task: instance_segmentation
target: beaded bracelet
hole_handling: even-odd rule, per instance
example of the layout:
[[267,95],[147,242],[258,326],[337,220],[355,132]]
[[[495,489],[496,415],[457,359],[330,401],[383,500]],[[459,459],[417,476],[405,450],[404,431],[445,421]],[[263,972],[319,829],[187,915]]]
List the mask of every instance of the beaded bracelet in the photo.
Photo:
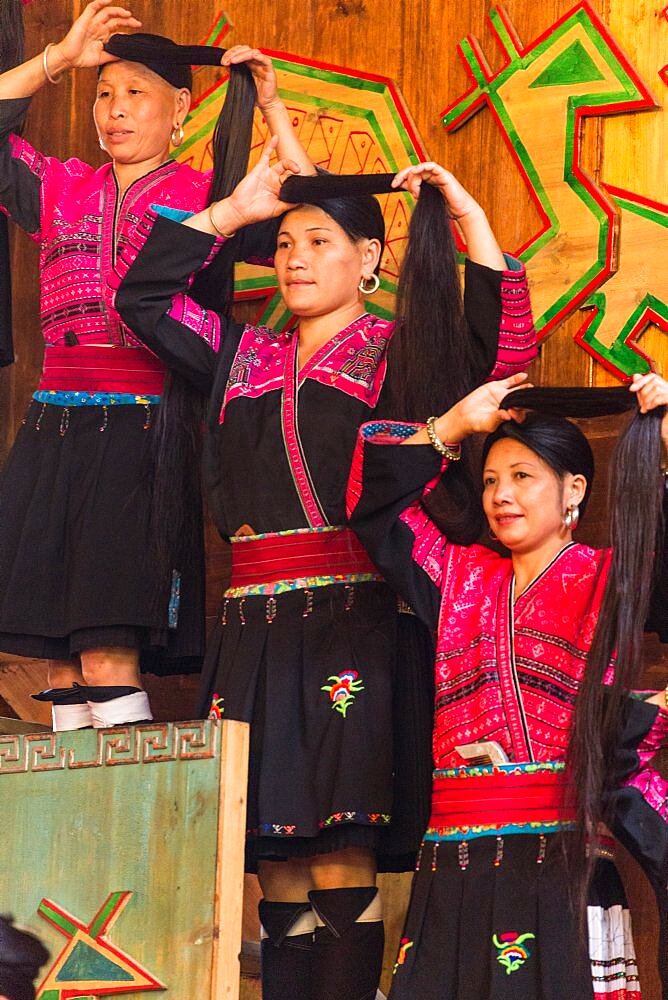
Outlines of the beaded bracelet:
[[434,425],[437,418],[433,415],[427,419],[426,424],[427,433],[431,443],[435,450],[442,456],[451,461],[458,461],[461,457],[461,444],[448,445],[442,442],[436,433]]
[[212,227],[219,236],[227,239],[231,239],[237,233],[227,234],[220,230],[215,221],[213,215],[213,208],[215,203],[212,203],[209,207],[208,213],[210,222]]
[[62,81],[62,74],[59,76],[54,78],[51,74],[48,68],[48,54],[49,50],[53,45],[55,43],[48,43],[45,47],[42,58],[43,68],[44,74],[47,80],[52,84],[57,85]]

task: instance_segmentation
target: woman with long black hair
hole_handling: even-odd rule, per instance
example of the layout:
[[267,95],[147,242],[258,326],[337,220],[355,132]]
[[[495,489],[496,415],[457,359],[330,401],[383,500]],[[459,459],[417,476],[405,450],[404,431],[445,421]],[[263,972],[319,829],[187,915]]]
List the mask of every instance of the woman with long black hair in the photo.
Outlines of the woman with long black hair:
[[[122,281],[115,300],[120,315],[154,352],[210,396],[204,468],[212,513],[221,535],[232,543],[232,578],[207,652],[201,711],[251,722],[247,849],[249,870],[257,870],[265,899],[261,900],[263,996],[268,1000],[299,994],[305,1000],[360,1000],[376,996],[383,951],[383,923],[375,881],[377,864],[397,867],[396,857],[416,849],[419,837],[399,820],[423,764],[418,747],[397,750],[404,734],[430,727],[429,709],[417,720],[411,709],[417,683],[413,661],[396,659],[397,600],[345,523],[344,494],[357,429],[374,411],[394,368],[394,393],[411,372],[397,367],[393,348],[430,342],[448,372],[438,398],[533,358],[535,344],[524,271],[515,261],[508,268],[482,210],[450,173],[434,163],[410,168],[415,187],[428,178],[411,223],[407,261],[402,277],[400,326],[368,313],[364,302],[377,285],[384,235],[382,212],[369,191],[396,191],[394,176],[289,178],[278,195],[281,178],[295,166],[281,162],[271,169],[268,154],[232,195],[180,225],[164,218],[151,219],[151,234]],[[275,263],[281,294],[299,324],[283,333],[260,327],[231,324],[217,312],[197,310],[187,295],[192,275],[237,237],[243,224],[277,215]],[[456,216],[468,247],[465,304],[461,296],[451,216]],[[419,328],[408,302],[429,296],[428,330]],[[405,692],[402,721],[394,717],[398,689]],[[421,360],[436,360],[426,347]]]
[[[41,313],[45,347],[42,377],[4,469],[0,486],[0,650],[49,660],[50,689],[37,696],[53,703],[54,729],[101,727],[152,718],[149,703],[140,681],[140,669],[167,674],[199,669],[203,650],[203,548],[198,508],[199,467],[186,461],[188,448],[179,447],[182,394],[175,393],[161,406],[166,369],[133,335],[114,310],[110,288],[120,253],[133,254],[147,234],[141,223],[146,206],[157,200],[176,210],[202,207],[233,189],[246,172],[256,99],[272,131],[280,136],[283,152],[309,166],[276,90],[276,78],[269,58],[245,45],[225,51],[205,46],[182,46],[155,34],[118,34],[141,27],[130,11],[107,0],[95,0],[86,7],[62,40],[0,75],[0,205],[40,246]],[[67,71],[96,68],[98,76],[93,116],[99,140],[110,161],[97,170],[75,157],[64,162],[36,151],[17,131],[35,91],[59,83]],[[214,143],[214,172],[201,173],[171,157],[170,150],[180,144],[191,97],[191,63],[209,62],[231,68],[227,96]],[[231,287],[234,259],[267,255],[258,233],[234,242],[217,260],[216,286]],[[162,478],[152,492],[155,467],[169,475],[169,505],[158,526],[151,510],[167,492]],[[155,448],[168,439],[171,466]],[[8,342],[0,346],[0,362],[12,359]],[[186,496],[190,536],[181,531]],[[204,286],[196,291],[202,302],[212,293]]]
[[[642,630],[648,614],[655,561],[666,571],[662,526],[665,489],[660,456],[668,441],[668,383],[654,374],[635,376],[630,390],[522,390],[527,375],[520,374],[480,387],[426,425],[380,421],[362,427],[348,491],[351,525],[384,575],[436,633],[433,810],[423,842],[391,994],[393,1000],[541,1000],[639,997],[638,977],[623,892],[601,824],[611,827],[644,867],[656,890],[662,916],[661,963],[666,979],[666,885],[668,877],[668,785],[648,763],[655,752],[668,744],[668,691],[632,696],[641,676]],[[487,432],[482,455],[482,503],[490,534],[510,551],[509,559],[482,545],[461,546],[449,541],[447,525],[428,511],[424,500],[441,476],[446,485],[467,436]],[[559,414],[590,416],[637,409],[612,459],[611,550],[598,551],[575,541],[573,535],[590,493],[594,469],[591,449],[580,429]],[[666,635],[666,609],[655,607],[652,627]]]

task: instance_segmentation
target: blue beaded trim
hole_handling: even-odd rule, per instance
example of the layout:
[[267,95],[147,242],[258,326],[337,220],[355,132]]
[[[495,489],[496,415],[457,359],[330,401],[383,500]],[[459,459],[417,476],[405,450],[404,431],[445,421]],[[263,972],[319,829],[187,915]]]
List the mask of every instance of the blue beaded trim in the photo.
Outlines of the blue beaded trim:
[[368,439],[380,434],[387,435],[396,438],[406,439],[416,434],[424,425],[413,423],[412,424],[389,421],[370,422],[362,426],[361,432],[364,439]]
[[157,405],[160,401],[160,395],[140,395],[125,393],[104,393],[100,392],[94,393],[79,391],[56,391],[38,390],[33,394],[33,398],[36,402],[66,407],[85,406],[138,405]]
[[534,823],[481,826],[436,828],[428,827],[423,839],[430,842],[461,841],[467,841],[483,837],[512,835],[519,834],[552,834],[560,831],[575,829],[575,823],[569,822],[556,821],[547,823],[533,822]]
[[192,217],[195,213],[191,211],[179,209],[164,205],[153,203],[150,208],[158,215],[178,223],[181,223]]
[[468,777],[478,777],[483,775],[500,774],[531,774],[543,772],[555,773],[565,771],[566,766],[564,761],[546,761],[542,762],[509,762],[501,764],[489,764],[470,766],[464,766],[448,768],[438,768],[433,771],[433,777],[459,778],[464,780]]
[[181,575],[175,570],[172,571],[172,583],[168,611],[168,627],[171,629],[176,629],[178,625],[178,618],[181,595]]

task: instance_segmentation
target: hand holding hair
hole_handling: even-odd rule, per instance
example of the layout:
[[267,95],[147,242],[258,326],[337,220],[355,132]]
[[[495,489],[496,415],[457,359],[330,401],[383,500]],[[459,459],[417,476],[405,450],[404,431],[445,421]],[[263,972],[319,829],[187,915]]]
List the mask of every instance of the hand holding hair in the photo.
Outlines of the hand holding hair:
[[274,106],[283,105],[278,93],[276,73],[271,58],[259,49],[246,45],[241,44],[232,47],[225,52],[221,59],[221,65],[225,67],[236,65],[245,64],[251,72],[257,91],[257,106],[263,113],[271,110]]
[[[479,432],[492,432],[504,421],[521,418],[518,410],[512,411],[501,409],[500,404],[510,391],[517,388],[530,388],[532,383],[527,382],[528,374],[523,372],[515,374],[504,379],[483,384],[461,399],[445,413],[432,422],[433,431],[443,445],[458,445],[471,434]],[[433,443],[425,427],[405,441],[406,444],[426,444]]]
[[655,372],[651,372],[644,374],[633,374],[633,380],[629,387],[630,391],[637,394],[638,405],[641,412],[645,413],[660,406],[668,404],[668,382]]
[[439,191],[446,203],[448,217],[454,220],[460,228],[470,260],[496,270],[505,270],[505,260],[483,209],[452,173],[433,161],[428,161],[404,169],[397,174],[392,183],[393,188],[402,187],[419,200],[423,182],[427,183]]
[[[647,413],[661,406],[668,406],[668,382],[655,372],[651,372],[643,375],[637,374],[633,375],[633,380],[629,388],[631,392],[636,393],[639,408],[641,413]],[[661,437],[663,442],[664,450],[668,449],[668,408],[663,417],[661,425]]]
[[446,202],[450,217],[458,221],[472,212],[482,212],[482,208],[452,173],[433,161],[427,161],[404,169],[396,175],[392,184],[393,188],[402,187],[417,199],[423,182],[427,182],[439,190]]
[[527,373],[522,372],[501,380],[486,383],[478,387],[458,402],[454,407],[435,422],[435,431],[442,440],[459,442],[473,433],[483,432],[488,433],[493,432],[503,422],[514,419],[513,411],[501,409],[500,404],[511,389],[520,388],[531,388]]
[[269,219],[279,215],[293,206],[280,200],[279,196],[282,183],[289,176],[299,173],[300,167],[295,161],[283,159],[270,166],[270,159],[278,144],[278,138],[273,136],[256,165],[239,183],[229,197],[213,203],[208,209],[193,216],[185,221],[184,225],[215,235],[230,237],[240,228],[248,224]]

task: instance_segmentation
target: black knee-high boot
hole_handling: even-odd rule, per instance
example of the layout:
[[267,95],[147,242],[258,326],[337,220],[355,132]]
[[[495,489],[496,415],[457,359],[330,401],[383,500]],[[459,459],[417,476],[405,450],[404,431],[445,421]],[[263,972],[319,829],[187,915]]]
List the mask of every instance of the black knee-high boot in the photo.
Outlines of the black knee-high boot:
[[261,945],[262,1000],[288,1000],[293,997],[303,1000],[317,1000],[312,993],[311,982],[311,961],[315,920],[310,902],[273,902],[262,899],[258,907],[263,933]]
[[309,891],[309,898],[320,924],[316,927],[313,950],[313,1000],[375,1000],[382,967],[384,940],[384,930],[379,904],[376,913],[377,887],[365,887]]

